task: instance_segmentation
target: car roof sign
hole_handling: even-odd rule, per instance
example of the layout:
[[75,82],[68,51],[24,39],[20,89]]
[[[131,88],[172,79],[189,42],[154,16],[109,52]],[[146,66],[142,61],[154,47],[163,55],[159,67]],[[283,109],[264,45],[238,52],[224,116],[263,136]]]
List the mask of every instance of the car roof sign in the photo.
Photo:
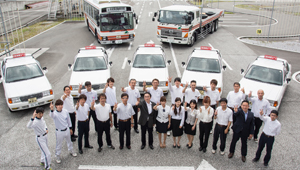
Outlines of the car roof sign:
[[276,56],[266,55],[263,57],[266,59],[277,60],[277,57]]
[[201,46],[200,49],[203,50],[212,50],[212,48],[208,46]]
[[96,49],[96,46],[85,46],[85,49],[88,50],[92,49]]
[[16,54],[13,54],[13,58],[17,58],[26,56],[25,53],[20,53]]
[[145,42],[144,47],[155,47],[155,44],[153,43],[146,43]]

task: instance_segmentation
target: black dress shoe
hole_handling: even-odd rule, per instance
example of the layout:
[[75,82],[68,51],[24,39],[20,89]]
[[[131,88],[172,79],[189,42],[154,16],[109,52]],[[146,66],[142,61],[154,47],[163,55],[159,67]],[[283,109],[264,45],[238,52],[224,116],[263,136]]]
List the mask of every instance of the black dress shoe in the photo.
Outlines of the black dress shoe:
[[268,166],[268,163],[264,163],[264,166]]
[[83,151],[81,150],[78,151],[80,152],[78,153],[83,154]]
[[114,150],[116,148],[112,145],[108,145],[108,147]]
[[205,153],[206,152],[206,148],[203,148],[203,152]]
[[139,133],[139,130],[137,129],[133,130],[137,133]]
[[192,148],[193,144],[192,142],[191,146],[188,146],[188,149]]
[[78,138],[78,136],[76,135],[74,135],[71,137]]
[[234,154],[235,153],[229,153],[228,156],[228,158],[232,158]]
[[260,159],[255,158],[251,161],[254,162],[258,162],[259,160]]
[[142,151],[145,147],[145,145],[142,145],[141,148]]
[[101,152],[102,150],[102,148],[98,148],[98,152]]
[[153,145],[149,145],[150,149],[152,149],[153,151],[154,147]]
[[93,149],[92,148],[94,147],[90,145],[89,146],[85,146],[85,148]]
[[241,156],[243,157],[241,158],[244,163],[246,161],[246,157],[245,156]]
[[199,151],[202,151],[204,149],[201,147],[200,146]]
[[119,149],[122,150],[123,148],[123,146],[119,146]]
[[130,145],[125,147],[127,147],[127,149],[131,149],[131,146]]
[[177,145],[173,145],[173,148],[176,148]]
[[72,142],[75,142],[76,140],[75,136],[74,138],[73,136],[71,139]]

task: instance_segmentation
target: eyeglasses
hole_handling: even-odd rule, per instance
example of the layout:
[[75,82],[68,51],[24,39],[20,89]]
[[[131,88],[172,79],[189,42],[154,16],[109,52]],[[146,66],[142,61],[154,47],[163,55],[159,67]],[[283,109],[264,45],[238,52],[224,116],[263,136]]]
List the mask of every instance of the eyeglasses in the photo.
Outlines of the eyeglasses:
[[129,99],[127,98],[121,98],[124,99]]

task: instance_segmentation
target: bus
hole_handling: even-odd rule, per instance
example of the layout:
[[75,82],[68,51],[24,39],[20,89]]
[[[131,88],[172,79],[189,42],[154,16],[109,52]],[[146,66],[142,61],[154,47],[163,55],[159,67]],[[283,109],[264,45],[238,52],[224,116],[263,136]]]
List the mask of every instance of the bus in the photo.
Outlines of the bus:
[[84,0],[84,11],[85,23],[87,24],[88,30],[92,32],[92,33],[100,44],[119,44],[133,41],[135,36],[134,28],[134,24],[138,22],[132,6],[123,3],[119,0]]

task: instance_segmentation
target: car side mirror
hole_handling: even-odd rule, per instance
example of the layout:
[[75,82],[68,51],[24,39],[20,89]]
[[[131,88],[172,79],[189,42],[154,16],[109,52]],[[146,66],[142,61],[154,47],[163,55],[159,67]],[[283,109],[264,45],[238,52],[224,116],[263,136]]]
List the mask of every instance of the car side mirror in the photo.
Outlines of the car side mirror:
[[167,62],[169,67],[171,64],[171,60],[168,60]]
[[181,67],[184,68],[185,68],[185,62],[182,62]]
[[113,62],[111,60],[109,63],[110,68],[111,67],[113,66]]
[[136,18],[136,13],[133,13],[133,17]]
[[99,27],[100,26],[100,22],[98,20],[97,22],[97,26]]
[[154,12],[154,17],[158,16],[157,15],[157,12]]
[[43,71],[45,75],[48,71],[47,67],[43,67]]
[[290,83],[291,79],[289,78],[286,79],[286,80],[288,84]]
[[239,74],[243,75],[244,73],[244,69],[241,69],[241,73]]
[[131,65],[131,60],[128,60],[128,63],[130,67]]
[[155,18],[153,16],[152,21],[155,21]]
[[73,64],[68,64],[68,71],[71,71],[72,65]]
[[223,69],[226,70],[226,65],[223,65]]

